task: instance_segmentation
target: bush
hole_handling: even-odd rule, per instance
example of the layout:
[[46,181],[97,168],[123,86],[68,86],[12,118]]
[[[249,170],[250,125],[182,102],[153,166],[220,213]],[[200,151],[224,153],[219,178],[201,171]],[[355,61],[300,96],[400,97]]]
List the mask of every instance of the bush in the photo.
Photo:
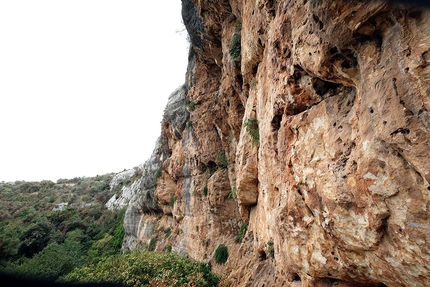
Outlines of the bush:
[[176,196],[173,194],[172,193],[169,204],[172,208],[173,207],[176,201]]
[[235,33],[232,38],[231,45],[229,51],[230,56],[231,56],[233,61],[235,61],[240,57],[241,53],[241,39],[239,34]]
[[267,251],[269,255],[273,258],[274,258],[274,242],[271,240],[270,239],[267,243]]
[[154,175],[154,180],[156,181],[161,177],[162,173],[162,166],[160,166],[157,170]]
[[208,194],[208,188],[206,185],[203,190],[203,195],[206,197]]
[[247,231],[248,227],[248,225],[247,224],[243,223],[240,228],[239,233],[237,240],[240,244],[242,242],[243,238]]
[[258,122],[256,118],[254,117],[252,118],[248,118],[244,125],[244,126],[246,129],[251,138],[252,146],[254,146],[254,144],[259,144],[260,139],[259,132]]
[[218,152],[216,156],[217,156],[218,163],[220,167],[225,168],[229,167],[228,166],[228,161],[224,150],[223,150],[219,152]]
[[60,279],[61,282],[85,283],[94,282],[108,282],[117,283],[130,286],[193,286],[210,287],[217,286],[220,278],[216,275],[212,273],[209,264],[195,261],[178,255],[173,253],[158,253],[143,251],[135,251],[121,255],[116,255],[102,258],[97,264],[75,269],[67,275]]
[[65,243],[60,245],[56,244],[50,244],[41,252],[37,254],[32,258],[23,260],[20,265],[11,266],[4,271],[18,276],[34,278],[49,281],[55,281],[60,276],[65,275],[71,271],[76,267],[81,266],[87,262],[85,255],[82,250],[80,243],[67,240]]
[[149,244],[147,250],[153,252],[155,250],[157,241],[157,238],[153,238],[149,241],[151,242]]
[[227,261],[228,257],[228,248],[224,244],[220,244],[216,250],[215,253],[215,259],[216,263],[220,264],[224,264]]

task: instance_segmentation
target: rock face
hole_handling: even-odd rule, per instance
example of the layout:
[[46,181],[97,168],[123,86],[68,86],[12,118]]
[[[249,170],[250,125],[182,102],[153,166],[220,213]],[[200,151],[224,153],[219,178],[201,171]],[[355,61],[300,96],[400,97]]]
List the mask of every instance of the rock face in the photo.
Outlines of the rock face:
[[[160,140],[150,160],[145,164],[141,190],[131,202],[126,213],[124,249],[143,248],[152,240],[157,242],[156,249],[160,251],[170,244],[173,251],[201,260],[210,261],[215,272],[225,275],[222,285],[232,286],[430,286],[430,120],[430,11],[413,6],[391,5],[383,2],[280,0],[236,1],[182,0],[184,21],[192,43],[185,86],[171,94],[165,113]],[[228,261],[222,265],[215,263],[215,251],[219,244],[226,244],[229,254]],[[242,225],[248,227],[246,234],[239,234]]]

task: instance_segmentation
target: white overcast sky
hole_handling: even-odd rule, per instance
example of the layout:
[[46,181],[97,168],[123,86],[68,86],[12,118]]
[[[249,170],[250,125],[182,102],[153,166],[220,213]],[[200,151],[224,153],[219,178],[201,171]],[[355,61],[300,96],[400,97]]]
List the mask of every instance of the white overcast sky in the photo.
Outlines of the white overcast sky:
[[187,43],[184,36],[175,32],[181,29],[181,0],[153,1],[129,0],[1,0],[0,5],[0,181],[24,180],[28,181],[53,180],[117,172],[137,166],[149,158],[160,132],[160,122],[169,94],[176,88],[184,83],[187,60]]

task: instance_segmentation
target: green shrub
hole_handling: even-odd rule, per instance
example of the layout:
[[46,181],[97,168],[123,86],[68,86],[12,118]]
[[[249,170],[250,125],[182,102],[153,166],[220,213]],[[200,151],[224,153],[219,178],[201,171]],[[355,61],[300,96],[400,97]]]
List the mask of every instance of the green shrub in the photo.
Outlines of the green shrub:
[[231,191],[228,196],[228,199],[235,200],[237,197],[236,191],[237,191],[236,187],[233,187]]
[[206,185],[203,190],[203,195],[206,197],[208,194],[208,188]]
[[152,252],[153,251],[155,250],[157,241],[157,238],[156,237],[151,239],[147,250]]
[[171,245],[167,245],[165,249],[165,250],[167,253],[171,253],[172,250],[172,246]]
[[244,125],[245,128],[249,135],[250,135],[251,139],[252,146],[254,146],[254,144],[259,144],[260,139],[259,132],[258,122],[256,118],[254,117],[252,118],[248,118]]
[[243,238],[245,235],[247,231],[248,227],[248,225],[244,223],[243,222],[240,228],[239,233],[237,240],[240,244],[241,242],[242,244]]
[[173,207],[176,201],[176,196],[173,194],[172,193],[169,204],[172,208]]
[[240,34],[236,33],[235,33],[232,38],[230,49],[229,48],[229,53],[233,61],[235,61],[240,57],[241,51],[241,39]]
[[272,240],[269,240],[267,243],[267,251],[270,256],[270,257],[274,258],[274,244]]
[[217,157],[218,165],[223,168],[227,168],[228,166],[228,161],[224,150],[223,150],[219,152],[218,152],[216,156]]
[[193,112],[195,109],[195,102],[190,101],[186,101],[186,105],[189,111],[189,112]]
[[55,281],[60,276],[65,275],[71,271],[76,267],[81,266],[87,262],[80,243],[66,240],[66,242],[60,245],[56,244],[50,244],[41,252],[35,255],[30,259],[21,260],[21,264],[5,268],[4,272],[13,274],[16,276],[28,277],[48,281]]
[[220,264],[224,264],[227,261],[228,257],[228,248],[224,244],[220,244],[216,250],[215,253],[215,259],[216,263]]
[[109,282],[121,284],[129,286],[193,286],[210,287],[217,286],[220,278],[216,275],[212,273],[209,264],[195,261],[178,255],[173,253],[161,253],[142,251],[135,251],[121,255],[115,255],[101,258],[96,264],[75,269],[67,275],[61,278],[60,282],[86,283],[95,282],[99,283],[104,282]]
[[162,166],[160,166],[157,170],[154,175],[154,180],[156,181],[161,177],[162,173]]
[[165,239],[169,238],[171,234],[171,230],[170,229],[166,229],[168,230],[165,230],[165,234],[164,237]]

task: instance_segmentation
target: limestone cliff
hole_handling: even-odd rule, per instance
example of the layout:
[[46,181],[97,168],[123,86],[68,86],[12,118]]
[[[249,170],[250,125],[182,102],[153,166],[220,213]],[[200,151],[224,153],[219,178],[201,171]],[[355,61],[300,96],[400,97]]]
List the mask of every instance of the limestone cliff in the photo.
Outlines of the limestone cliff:
[[[163,120],[160,139],[151,158],[144,166],[141,190],[130,203],[126,216],[124,249],[143,248],[152,240],[160,251],[170,245],[174,251],[197,259],[211,262],[214,271],[224,275],[223,285],[230,286],[430,286],[430,120],[430,12],[421,7],[389,4],[383,2],[282,0],[230,1],[182,0],[184,21],[192,42],[185,85],[170,96]],[[214,255],[219,243],[228,246],[229,257],[225,264],[215,264]],[[239,234],[241,227],[247,227],[246,234]]]

